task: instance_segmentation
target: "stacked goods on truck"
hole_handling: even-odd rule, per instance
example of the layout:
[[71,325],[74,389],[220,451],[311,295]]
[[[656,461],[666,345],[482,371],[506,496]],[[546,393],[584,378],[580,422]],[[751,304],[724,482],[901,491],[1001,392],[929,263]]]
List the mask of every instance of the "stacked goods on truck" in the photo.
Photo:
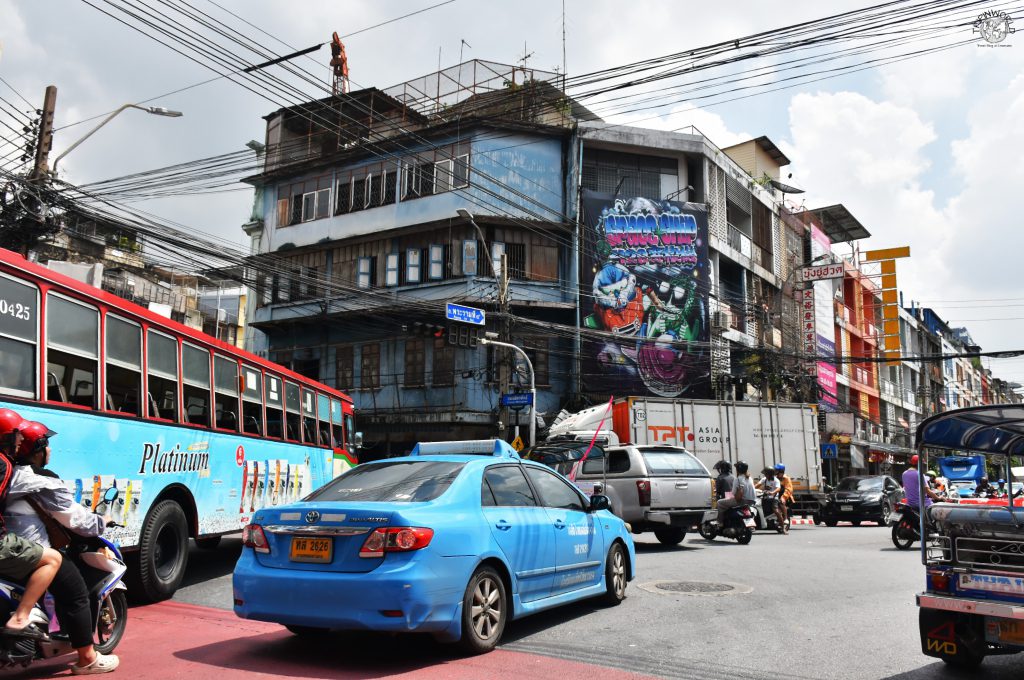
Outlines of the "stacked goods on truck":
[[813,405],[765,402],[732,402],[641,397],[627,397],[614,400],[610,413],[606,403],[571,415],[549,428],[548,441],[588,441],[596,435],[599,443],[606,447],[628,442],[640,445],[665,444],[685,447],[710,469],[720,460],[748,462],[752,476],[758,475],[763,468],[782,463],[793,480],[798,511],[815,512],[824,496],[816,412]]

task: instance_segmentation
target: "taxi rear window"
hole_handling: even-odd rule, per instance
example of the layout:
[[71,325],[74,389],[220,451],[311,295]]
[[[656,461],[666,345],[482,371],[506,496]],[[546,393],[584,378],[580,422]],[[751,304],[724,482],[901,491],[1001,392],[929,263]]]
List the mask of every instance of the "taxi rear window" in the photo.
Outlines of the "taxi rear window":
[[466,463],[433,461],[407,461],[403,462],[385,462],[361,465],[345,473],[314,492],[303,500],[379,502],[397,503],[430,501],[436,499],[447,490],[463,468]]

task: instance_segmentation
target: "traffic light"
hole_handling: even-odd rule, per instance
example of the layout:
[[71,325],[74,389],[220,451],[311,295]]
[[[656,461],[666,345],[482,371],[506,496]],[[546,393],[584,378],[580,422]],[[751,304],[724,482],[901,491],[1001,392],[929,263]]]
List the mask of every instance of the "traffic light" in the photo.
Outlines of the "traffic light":
[[479,326],[472,326],[462,323],[450,322],[448,325],[447,334],[448,344],[461,347],[475,348],[479,345],[479,341],[484,333],[484,328]]
[[410,324],[403,325],[403,329],[409,336],[418,337],[445,338],[446,330],[444,326],[416,321]]

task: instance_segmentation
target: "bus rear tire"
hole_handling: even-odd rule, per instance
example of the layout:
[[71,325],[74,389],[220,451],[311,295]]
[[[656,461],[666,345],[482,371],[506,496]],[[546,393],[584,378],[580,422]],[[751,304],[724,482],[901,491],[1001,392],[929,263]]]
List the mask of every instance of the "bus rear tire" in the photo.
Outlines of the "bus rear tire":
[[186,517],[179,504],[171,500],[164,500],[152,508],[143,525],[140,538],[138,584],[141,592],[136,593],[143,601],[156,602],[170,598],[178,588],[183,578],[188,560],[188,526]]

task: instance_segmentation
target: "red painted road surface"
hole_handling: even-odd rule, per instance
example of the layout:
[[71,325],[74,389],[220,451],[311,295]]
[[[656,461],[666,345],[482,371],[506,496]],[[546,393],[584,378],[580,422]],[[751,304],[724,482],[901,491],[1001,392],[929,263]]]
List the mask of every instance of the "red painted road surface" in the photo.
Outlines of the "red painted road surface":
[[[186,678],[190,680],[275,677],[298,678],[446,678],[456,680],[546,679],[573,680],[642,680],[647,677],[624,671],[501,649],[486,655],[466,658],[424,636],[394,636],[359,634],[330,636],[319,642],[298,638],[277,625],[239,619],[231,612],[171,602],[130,609],[127,636],[117,651],[122,665],[111,677],[151,680]],[[3,678],[71,677],[67,665],[73,657],[33,664],[28,670],[2,672]]]

